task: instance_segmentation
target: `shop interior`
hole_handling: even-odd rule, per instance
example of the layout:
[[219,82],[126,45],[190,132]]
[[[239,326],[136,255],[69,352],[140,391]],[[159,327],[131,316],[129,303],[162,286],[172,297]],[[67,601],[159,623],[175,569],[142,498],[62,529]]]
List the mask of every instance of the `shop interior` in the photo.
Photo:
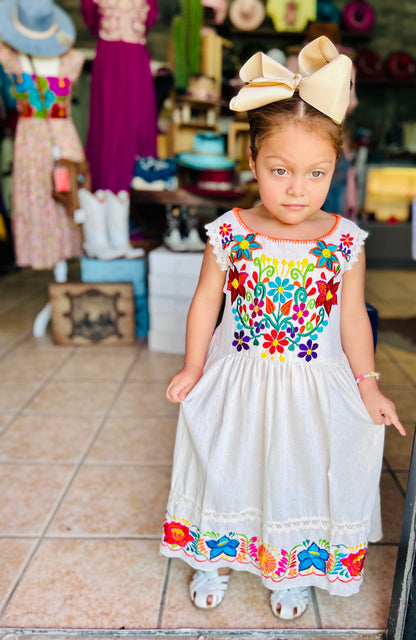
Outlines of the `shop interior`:
[[[4,558],[0,580],[0,633],[5,635],[23,630],[111,635],[159,635],[241,637],[253,630],[273,638],[383,638],[388,622],[416,419],[416,233],[414,219],[416,188],[416,13],[412,1],[309,1],[120,0],[117,10],[137,13],[131,36],[141,52],[115,50],[120,42],[98,36],[96,2],[60,0],[55,4],[70,18],[75,36],[72,45],[56,56],[65,61],[70,87],[37,87],[37,106],[30,103],[30,90],[13,91],[13,65],[20,64],[29,78],[34,67],[22,67],[26,52],[13,58],[0,51],[0,196],[0,496],[0,557]],[[258,191],[248,164],[248,118],[228,111],[228,103],[241,85],[237,69],[258,50],[289,67],[306,41],[325,34],[353,61],[356,93],[347,117],[344,153],[338,164],[326,206],[368,230],[366,299],[376,342],[376,366],[381,375],[380,389],[393,400],[408,434],[404,439],[387,427],[381,482],[383,538],[370,546],[362,592],[345,599],[311,587],[308,612],[287,624],[271,613],[266,591],[250,573],[233,572],[225,606],[206,612],[194,607],[187,594],[193,569],[178,560],[159,556],[160,536],[169,489],[178,408],[165,399],[165,386],[184,361],[186,316],[196,286],[206,240],[204,225],[233,207],[248,208],[258,202]],[[51,165],[44,163],[35,122],[45,127],[48,149],[57,137],[62,153],[54,170],[65,169],[64,156],[78,163],[75,201],[52,193]],[[64,124],[58,115],[34,118],[21,111],[22,100],[32,110],[66,109]],[[29,194],[22,185],[16,194],[16,153],[22,162],[21,186],[30,174],[37,187]],[[28,235],[25,216],[28,201],[39,221]],[[46,231],[41,218],[48,207],[55,217]],[[125,37],[127,22],[115,25]],[[17,139],[17,126],[29,136]],[[43,56],[34,50],[34,65]],[[35,78],[44,68],[34,66]]]

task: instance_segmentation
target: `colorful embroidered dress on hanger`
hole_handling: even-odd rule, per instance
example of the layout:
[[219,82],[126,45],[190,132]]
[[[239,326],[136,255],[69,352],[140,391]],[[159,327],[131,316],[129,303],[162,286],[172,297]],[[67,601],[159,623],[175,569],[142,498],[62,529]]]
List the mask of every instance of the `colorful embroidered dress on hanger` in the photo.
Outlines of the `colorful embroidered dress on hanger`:
[[74,224],[67,215],[64,207],[51,197],[52,168],[53,164],[51,130],[55,141],[60,147],[62,157],[79,161],[84,158],[83,147],[70,115],[71,93],[72,83],[78,79],[83,65],[84,59],[81,53],[71,50],[60,57],[59,77],[38,77],[44,92],[49,119],[47,124],[35,75],[22,72],[19,53],[4,43],[0,43],[0,61],[12,82],[12,91],[17,101],[18,119],[14,148],[13,171],[12,220],[17,265],[37,269],[51,269],[59,262],[81,254],[81,236],[79,226]]
[[335,215],[332,230],[320,238],[302,241],[280,240],[257,233],[247,226],[236,208],[206,226],[219,267],[226,272],[225,288],[226,300],[224,316],[210,343],[203,376],[181,404],[170,493],[161,551],[165,556],[181,558],[198,570],[224,567],[256,573],[269,589],[316,586],[338,595],[351,595],[360,589],[368,540],[379,540],[381,533],[378,490],[384,439],[384,427],[371,422],[340,341],[340,304],[343,274],[357,261],[366,234],[350,221]]
[[122,189],[129,190],[132,178],[136,155],[156,156],[157,122],[157,110],[155,89],[150,67],[150,57],[146,44],[146,33],[153,25],[157,16],[157,0],[81,0],[81,9],[84,21],[94,36],[98,34],[98,40],[92,75],[89,130],[86,147],[94,189],[108,189],[116,193]]

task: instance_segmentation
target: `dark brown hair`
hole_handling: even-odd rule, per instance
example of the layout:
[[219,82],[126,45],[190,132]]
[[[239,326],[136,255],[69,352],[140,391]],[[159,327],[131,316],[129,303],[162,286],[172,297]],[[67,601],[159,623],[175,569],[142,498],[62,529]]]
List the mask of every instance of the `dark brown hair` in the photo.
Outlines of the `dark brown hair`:
[[268,136],[275,134],[290,123],[302,126],[308,131],[321,134],[329,139],[336,153],[337,159],[342,155],[343,131],[342,126],[337,124],[328,117],[301,99],[296,92],[292,98],[281,100],[247,112],[250,128],[250,148],[253,160],[255,161],[260,147]]

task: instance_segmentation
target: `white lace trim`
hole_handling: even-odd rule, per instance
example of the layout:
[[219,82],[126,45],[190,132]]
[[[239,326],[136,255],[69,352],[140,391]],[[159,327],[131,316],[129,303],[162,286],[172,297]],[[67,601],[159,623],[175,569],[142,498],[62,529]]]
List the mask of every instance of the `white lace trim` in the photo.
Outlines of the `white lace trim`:
[[220,266],[222,271],[228,271],[228,255],[223,249],[221,239],[218,232],[216,221],[205,225],[205,227],[209,241],[213,248],[216,257],[216,261]]
[[[172,489],[170,496],[169,503],[174,502],[186,507],[190,507],[197,513],[199,517],[216,522],[225,523],[223,522],[232,523],[243,521],[261,521],[263,529],[270,531],[284,531],[306,529],[314,529],[329,530],[333,532],[342,534],[346,532],[350,534],[369,530],[371,525],[370,520],[355,522],[334,522],[327,518],[321,517],[297,518],[285,521],[264,521],[262,510],[254,508],[243,510],[239,512],[221,513],[211,510],[202,510],[198,503],[191,498]],[[170,513],[174,513],[175,509],[169,509]]]
[[348,271],[352,269],[353,265],[357,262],[358,258],[365,241],[368,236],[368,232],[361,229],[359,229],[355,236],[355,241],[350,254],[350,260],[346,263],[344,271]]

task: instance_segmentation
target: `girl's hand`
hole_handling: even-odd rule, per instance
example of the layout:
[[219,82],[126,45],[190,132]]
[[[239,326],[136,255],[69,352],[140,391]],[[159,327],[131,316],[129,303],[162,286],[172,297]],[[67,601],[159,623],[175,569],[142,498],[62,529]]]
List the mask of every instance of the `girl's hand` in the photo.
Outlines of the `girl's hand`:
[[202,369],[191,365],[185,365],[183,369],[172,378],[166,390],[166,398],[172,402],[177,403],[183,401],[202,376]]
[[[397,415],[394,403],[383,395],[378,389],[359,389],[364,403],[374,423],[379,424],[394,425],[401,435],[405,436],[406,432]],[[360,384],[364,387],[365,382]]]

